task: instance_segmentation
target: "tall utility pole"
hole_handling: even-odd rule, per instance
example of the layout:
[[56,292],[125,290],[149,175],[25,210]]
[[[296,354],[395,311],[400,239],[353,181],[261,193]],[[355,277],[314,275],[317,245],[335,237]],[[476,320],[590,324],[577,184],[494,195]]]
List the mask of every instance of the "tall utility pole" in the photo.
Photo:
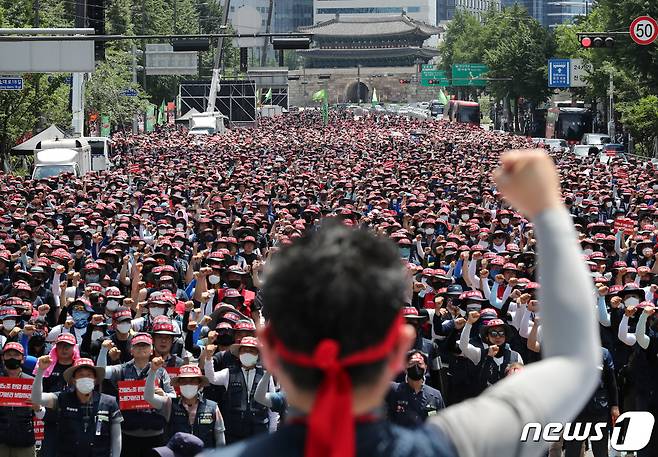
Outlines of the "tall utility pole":
[[[137,84],[137,51],[136,46],[133,41],[132,48],[132,80],[133,84]],[[136,113],[133,117],[132,128],[134,134],[138,134],[138,121]]]
[[[270,33],[271,29],[271,23],[273,12],[273,6],[274,0],[269,0],[268,14],[266,26],[266,33]],[[265,68],[266,64],[267,50],[268,46],[268,42],[267,38],[263,38],[263,47],[261,53],[261,59],[260,66]]]
[[609,98],[608,128],[608,136],[614,141],[615,132],[614,111],[614,84],[613,73],[611,70],[609,77],[609,88],[608,92]]
[[[224,45],[224,38],[223,36],[218,39],[217,48],[214,61],[209,98],[206,110],[206,112],[211,113],[215,111],[215,104],[220,78],[221,67],[224,51],[223,43]],[[225,29],[227,24],[230,5],[230,0],[224,0],[222,23],[223,30]]]
[[[71,97],[72,101],[71,105],[72,111],[72,128],[75,136],[80,136],[84,135],[84,79],[85,73],[75,72],[72,75]],[[86,0],[76,0],[75,7],[75,28],[85,28],[87,20],[86,7]]]

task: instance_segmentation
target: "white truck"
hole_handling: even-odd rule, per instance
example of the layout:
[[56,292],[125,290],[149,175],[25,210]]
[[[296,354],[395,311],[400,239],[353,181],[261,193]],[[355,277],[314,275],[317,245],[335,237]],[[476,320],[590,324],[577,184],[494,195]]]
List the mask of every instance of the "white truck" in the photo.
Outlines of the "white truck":
[[224,122],[224,116],[219,113],[209,113],[205,112],[205,113],[194,114],[189,120],[189,128],[188,135],[212,135],[216,133],[221,133],[222,135],[225,131]]
[[106,137],[83,137],[80,139],[86,140],[91,149],[92,171],[101,171],[109,169],[111,165],[110,159],[112,150],[112,143],[110,139]]
[[81,138],[65,139],[45,140],[37,143],[35,151],[34,162],[34,169],[32,175],[32,179],[42,179],[51,177],[66,173],[70,173],[77,177],[81,176],[92,170],[91,148],[87,141]]

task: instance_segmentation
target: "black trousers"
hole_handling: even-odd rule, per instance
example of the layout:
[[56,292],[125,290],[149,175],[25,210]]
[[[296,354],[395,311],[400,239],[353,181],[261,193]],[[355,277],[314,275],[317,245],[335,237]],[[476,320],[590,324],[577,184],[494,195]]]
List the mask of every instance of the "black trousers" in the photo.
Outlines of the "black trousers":
[[[607,427],[602,430],[604,435],[603,439],[595,441],[590,441],[591,450],[594,456],[595,457],[608,457],[608,448],[609,430]],[[565,457],[580,457],[582,447],[585,443],[585,441],[565,441],[564,445]],[[588,422],[593,424],[602,422],[609,422],[607,415],[588,417],[586,418],[580,417],[574,422]],[[590,435],[595,433],[594,427],[592,424],[590,431]]]
[[164,434],[152,437],[135,437],[122,433],[122,448],[121,457],[150,457],[155,455],[152,451],[153,448],[162,446],[166,444],[164,440]]

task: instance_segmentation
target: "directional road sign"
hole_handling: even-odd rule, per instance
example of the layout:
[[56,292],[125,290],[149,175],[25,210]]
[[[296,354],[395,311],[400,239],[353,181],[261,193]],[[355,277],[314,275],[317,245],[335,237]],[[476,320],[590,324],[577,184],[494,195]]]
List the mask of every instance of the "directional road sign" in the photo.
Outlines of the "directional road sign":
[[569,59],[550,59],[548,63],[549,68],[548,69],[549,76],[548,81],[548,86],[555,88],[566,88],[570,87],[570,63]]
[[421,77],[421,86],[428,87],[434,86],[445,87],[449,86],[449,81],[445,71],[436,69],[434,65],[429,64],[425,64],[422,66]]
[[23,77],[0,77],[0,90],[23,90]]
[[633,21],[630,26],[630,34],[632,39],[639,45],[648,45],[655,41],[658,36],[658,24],[656,20],[649,16],[640,16]]
[[483,76],[488,70],[487,65],[478,63],[468,63],[464,64],[452,64],[452,86],[486,86],[486,80]]

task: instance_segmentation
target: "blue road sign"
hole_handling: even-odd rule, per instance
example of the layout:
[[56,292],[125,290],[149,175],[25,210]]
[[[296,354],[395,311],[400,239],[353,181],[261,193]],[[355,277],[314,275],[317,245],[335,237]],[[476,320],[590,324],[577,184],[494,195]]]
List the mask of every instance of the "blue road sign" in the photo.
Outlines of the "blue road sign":
[[138,94],[137,90],[129,88],[128,89],[124,89],[120,94],[124,96],[131,96],[133,97],[138,95]]
[[550,59],[548,62],[548,86],[556,88],[566,88],[570,87],[570,59]]
[[23,90],[23,77],[0,77],[0,90]]

